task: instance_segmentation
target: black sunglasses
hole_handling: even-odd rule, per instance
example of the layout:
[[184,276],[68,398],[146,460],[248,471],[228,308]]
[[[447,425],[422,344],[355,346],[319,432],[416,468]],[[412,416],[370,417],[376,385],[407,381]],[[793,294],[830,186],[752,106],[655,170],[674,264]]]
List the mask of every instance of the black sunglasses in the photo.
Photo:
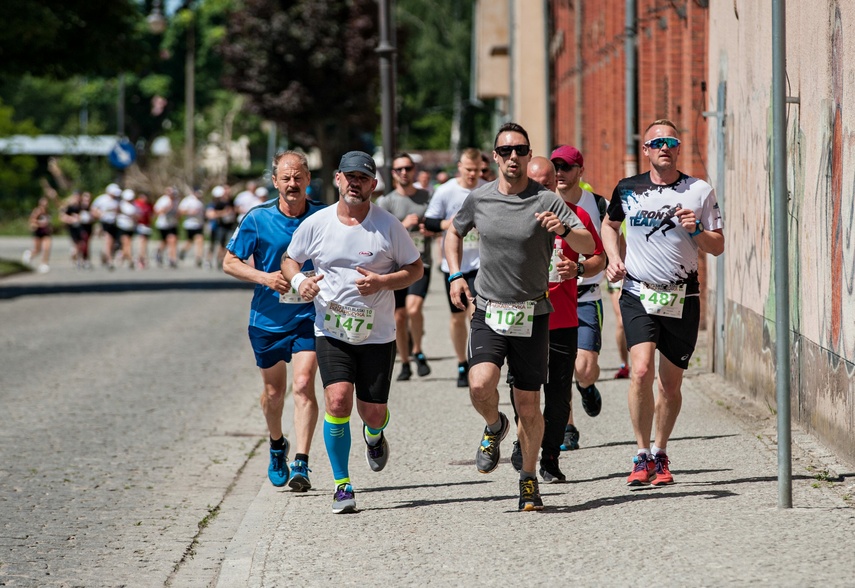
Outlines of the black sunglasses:
[[404,166],[396,168],[393,168],[393,171],[399,173],[404,171],[409,172],[413,170],[415,166],[409,165],[411,166]]
[[552,162],[556,170],[563,172],[568,172],[575,168],[582,167],[577,164],[571,164],[573,165],[567,163],[562,160],[553,160]]
[[514,150],[520,156],[525,156],[529,154],[530,150],[530,145],[507,145],[505,146],[499,146],[495,147],[495,152],[504,158],[509,157]]

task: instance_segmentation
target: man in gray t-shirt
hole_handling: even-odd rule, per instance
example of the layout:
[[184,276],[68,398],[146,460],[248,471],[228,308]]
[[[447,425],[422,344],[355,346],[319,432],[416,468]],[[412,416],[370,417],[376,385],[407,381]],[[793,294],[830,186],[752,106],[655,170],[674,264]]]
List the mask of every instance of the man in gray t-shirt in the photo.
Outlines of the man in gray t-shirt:
[[461,296],[472,297],[460,271],[463,236],[475,227],[480,235],[480,268],[476,282],[476,310],[470,325],[469,356],[469,385],[472,404],[486,422],[483,438],[476,453],[476,468],[484,474],[497,468],[500,457],[500,444],[510,426],[507,417],[498,410],[498,385],[501,368],[506,359],[514,375],[514,398],[519,417],[518,428],[523,464],[520,474],[519,510],[541,510],[543,506],[535,472],[537,456],[543,435],[544,424],[540,406],[540,388],[546,380],[548,368],[548,318],[553,308],[547,297],[549,260],[554,246],[554,235],[560,235],[574,249],[583,253],[593,253],[595,241],[579,219],[557,195],[527,177],[527,166],[532,154],[526,130],[514,123],[507,123],[499,129],[494,145],[493,157],[499,168],[498,179],[472,191],[458,212],[446,235],[445,252],[449,267],[450,295],[452,302],[462,308]]
[[397,381],[409,380],[411,376],[409,357],[411,352],[416,362],[418,376],[423,377],[429,375],[431,371],[421,347],[424,330],[423,303],[430,285],[432,239],[433,233],[424,228],[424,217],[430,197],[428,191],[414,187],[413,181],[416,175],[414,162],[411,156],[405,153],[399,153],[394,156],[392,170],[396,184],[395,189],[377,200],[376,204],[391,213],[402,222],[420,254],[425,270],[422,278],[407,288],[395,292],[396,344],[402,367]]

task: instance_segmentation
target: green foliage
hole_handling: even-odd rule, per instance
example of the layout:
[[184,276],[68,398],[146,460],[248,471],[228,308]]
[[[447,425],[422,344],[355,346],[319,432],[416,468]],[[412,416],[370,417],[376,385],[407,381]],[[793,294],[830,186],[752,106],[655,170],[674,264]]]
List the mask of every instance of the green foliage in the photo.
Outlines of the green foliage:
[[3,0],[3,25],[0,29],[0,76],[29,74],[65,78],[75,75],[110,75],[143,67],[147,54],[144,50],[146,32],[143,6],[135,0],[110,0],[106,2],[94,2],[90,0]]
[[[33,173],[37,166],[37,158],[27,155],[0,155],[0,214],[7,216],[19,214],[30,211],[29,201],[39,193],[39,185],[33,178]],[[21,135],[38,135],[38,128],[29,119],[18,122],[14,121],[14,109],[0,101],[0,136]]]

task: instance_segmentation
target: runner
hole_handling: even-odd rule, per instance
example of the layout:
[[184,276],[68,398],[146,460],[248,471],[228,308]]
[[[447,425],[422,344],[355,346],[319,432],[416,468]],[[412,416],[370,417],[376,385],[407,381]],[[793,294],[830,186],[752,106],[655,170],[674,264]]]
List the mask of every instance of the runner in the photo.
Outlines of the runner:
[[[682,405],[681,389],[683,374],[695,349],[700,317],[698,270],[698,251],[718,255],[724,251],[723,224],[714,191],[708,183],[680,172],[677,167],[680,145],[677,129],[671,121],[659,119],[645,130],[643,152],[653,168],[648,172],[621,180],[614,190],[603,226],[603,240],[609,261],[606,273],[610,281],[624,280],[620,306],[632,367],[629,394],[630,415],[638,449],[627,482],[629,486],[673,484],[666,447]],[[625,262],[620,250],[620,227],[625,218],[626,222],[626,249]],[[654,399],[655,358],[659,350],[658,396]],[[656,421],[654,445],[650,447],[654,416]]]
[[[272,163],[272,179],[280,197],[249,211],[228,243],[223,265],[224,272],[239,279],[256,284],[250,312],[249,336],[263,381],[261,405],[268,427],[270,442],[270,458],[268,476],[273,486],[282,487],[287,483],[294,491],[303,492],[311,488],[309,476],[309,452],[318,416],[318,406],[314,385],[317,364],[313,328],[315,307],[300,299],[280,271],[281,260],[297,227],[323,208],[322,204],[307,199],[306,189],[311,179],[305,155],[292,151],[277,153]],[[297,440],[295,460],[289,466],[287,462],[290,445],[282,431],[282,416],[287,384],[287,363],[293,363],[292,390],[294,397],[294,430]],[[254,261],[254,267],[244,262],[251,256]],[[308,272],[313,268],[308,262],[303,268]]]
[[515,377],[514,396],[519,418],[518,432],[523,459],[520,475],[519,510],[541,510],[543,506],[536,476],[536,461],[544,430],[543,419],[540,409],[540,388],[547,378],[549,313],[554,309],[547,298],[549,266],[555,235],[562,237],[575,250],[590,253],[594,247],[594,241],[579,219],[555,193],[528,179],[526,167],[531,156],[528,135],[520,125],[506,122],[499,130],[494,143],[493,157],[499,168],[498,179],[472,191],[458,212],[446,234],[445,251],[450,273],[451,299],[462,310],[461,296],[473,300],[460,268],[464,237],[475,227],[480,233],[480,267],[476,282],[478,293],[469,339],[469,382],[471,402],[486,422],[483,438],[476,453],[476,468],[483,473],[489,473],[499,465],[501,441],[509,430],[509,420],[498,409],[499,397],[497,389],[501,367],[506,360]]
[[[370,199],[376,183],[376,165],[369,154],[351,150],[342,157],[335,179],[340,195],[338,202],[308,219],[295,233],[282,264],[283,273],[306,301],[314,300],[316,310],[315,329],[319,369],[325,390],[324,439],[335,482],[332,510],[336,514],[356,512],[356,501],[349,470],[350,422],[355,390],[357,411],[362,419],[367,461],[373,472],[383,470],[389,458],[389,447],[384,431],[389,422],[388,399],[395,354],[394,290],[405,288],[422,277],[423,267],[420,255],[403,226],[395,217],[372,203]],[[308,275],[300,270],[300,265],[309,260],[313,262],[317,275]]]

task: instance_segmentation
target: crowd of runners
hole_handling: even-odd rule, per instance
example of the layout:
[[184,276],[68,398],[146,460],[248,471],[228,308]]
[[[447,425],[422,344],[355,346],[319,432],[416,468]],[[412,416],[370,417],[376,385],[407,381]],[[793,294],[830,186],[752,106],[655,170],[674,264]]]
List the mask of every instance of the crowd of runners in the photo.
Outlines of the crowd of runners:
[[[628,405],[637,445],[626,484],[631,487],[674,483],[666,447],[680,410],[682,376],[694,351],[699,325],[698,255],[723,253],[722,220],[712,187],[677,170],[680,142],[675,124],[659,119],[645,129],[643,151],[651,170],[621,181],[606,200],[583,183],[584,159],[579,149],[563,144],[546,156],[533,156],[527,131],[513,122],[499,128],[490,157],[472,148],[462,151],[455,176],[432,188],[409,154],[397,153],[392,160],[393,188],[377,199],[377,166],[369,154],[353,151],[342,155],[335,178],[339,199],[327,208],[307,197],[310,174],[304,155],[291,151],[278,153],[271,164],[277,197],[251,209],[226,244],[224,272],[255,285],[248,334],[262,378],[261,404],[270,435],[269,480],[300,493],[311,488],[309,461],[312,439],[321,410],[313,384],[318,371],[324,388],[323,438],[334,479],[332,513],[358,512],[349,461],[351,446],[350,421],[354,405],[361,420],[366,461],[373,472],[385,468],[393,443],[386,434],[394,406],[393,371],[396,355],[402,365],[395,381],[405,381],[432,372],[422,347],[424,302],[432,276],[443,279],[450,309],[449,336],[458,359],[457,386],[468,387],[473,406],[486,423],[475,453],[475,468],[486,475],[500,465],[501,443],[511,429],[511,420],[499,410],[500,371],[506,365],[517,435],[510,461],[519,473],[519,510],[543,510],[539,484],[566,481],[559,467],[560,452],[579,448],[580,434],[572,418],[572,390],[575,386],[586,414],[596,417],[603,403],[598,388],[604,291],[621,320],[616,335],[623,362],[615,377],[629,379]],[[283,434],[282,420],[289,364],[294,398],[295,459],[288,461],[291,443]]]

